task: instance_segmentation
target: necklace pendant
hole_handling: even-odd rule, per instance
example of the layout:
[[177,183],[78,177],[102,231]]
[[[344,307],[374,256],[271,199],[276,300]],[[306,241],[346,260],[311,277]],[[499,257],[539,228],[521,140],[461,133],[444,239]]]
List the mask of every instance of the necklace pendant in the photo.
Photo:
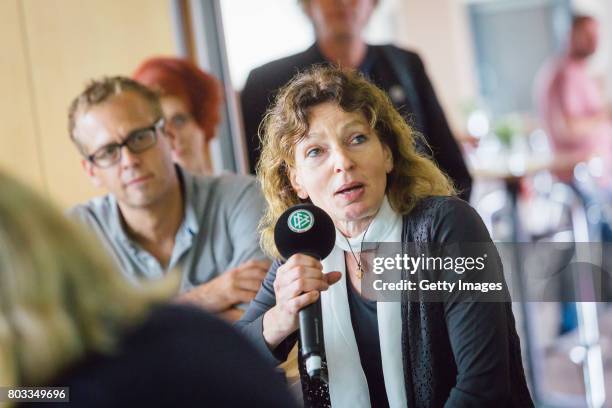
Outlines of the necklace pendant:
[[364,273],[361,265],[358,265],[357,277],[360,281],[363,277],[363,275]]

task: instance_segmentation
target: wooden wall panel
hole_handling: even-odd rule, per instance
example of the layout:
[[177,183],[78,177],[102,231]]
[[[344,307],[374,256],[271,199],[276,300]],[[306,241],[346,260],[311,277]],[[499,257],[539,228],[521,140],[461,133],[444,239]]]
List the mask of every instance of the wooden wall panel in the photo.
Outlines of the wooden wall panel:
[[0,5],[0,69],[0,89],[2,93],[0,100],[0,169],[13,175],[40,190],[44,192],[44,179],[41,166],[38,146],[37,123],[33,109],[31,84],[29,80],[31,71],[28,62],[28,57],[23,36],[23,22],[19,0],[1,0]]
[[42,165],[51,198],[63,206],[67,207],[101,193],[93,188],[81,169],[79,155],[69,139],[67,128],[67,109],[72,99],[79,93],[90,78],[118,74],[129,75],[139,62],[152,55],[175,53],[171,23],[169,0],[20,0],[23,8],[27,46],[30,51],[30,57],[34,95],[34,103],[41,129],[41,146]]

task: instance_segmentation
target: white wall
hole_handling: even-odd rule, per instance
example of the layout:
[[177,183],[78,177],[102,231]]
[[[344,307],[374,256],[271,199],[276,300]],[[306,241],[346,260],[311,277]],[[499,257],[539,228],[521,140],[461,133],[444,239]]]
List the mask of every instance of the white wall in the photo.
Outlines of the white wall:
[[466,7],[461,0],[405,0],[398,3],[398,8],[394,18],[393,24],[395,28],[395,40],[397,44],[417,51],[423,59],[433,84],[453,130],[457,132],[463,132],[462,104],[474,98],[477,94],[476,80],[471,33],[470,34]]
[[272,60],[292,54],[305,49],[313,42],[314,36],[311,26],[296,1],[280,0],[221,0],[223,22],[232,82],[235,89],[242,89],[250,70]]

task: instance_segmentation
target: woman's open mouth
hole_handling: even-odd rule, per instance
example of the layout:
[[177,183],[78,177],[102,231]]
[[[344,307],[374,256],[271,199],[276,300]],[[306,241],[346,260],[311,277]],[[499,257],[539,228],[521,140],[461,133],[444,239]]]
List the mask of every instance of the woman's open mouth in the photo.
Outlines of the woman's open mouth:
[[341,186],[335,193],[336,196],[340,196],[348,201],[352,201],[361,197],[365,190],[365,187],[363,183],[355,182],[351,182],[353,183],[348,183]]

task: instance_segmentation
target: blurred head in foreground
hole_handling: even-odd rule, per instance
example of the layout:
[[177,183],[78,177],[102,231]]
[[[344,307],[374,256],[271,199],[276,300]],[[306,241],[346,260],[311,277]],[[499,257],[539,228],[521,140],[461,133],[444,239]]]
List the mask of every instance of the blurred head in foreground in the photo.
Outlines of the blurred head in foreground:
[[163,279],[131,287],[92,239],[28,189],[0,173],[0,385],[9,387],[32,386],[68,387],[71,405],[88,407],[133,406],[175,406],[186,407],[219,406],[246,407],[257,406],[287,408],[296,406],[281,378],[255,349],[228,325],[199,309],[165,302],[177,291],[179,275],[171,272]]
[[113,350],[124,330],[146,318],[147,311],[154,302],[168,299],[176,289],[174,283],[166,280],[136,288],[125,281],[96,243],[77,226],[72,224],[40,197],[14,180],[0,173],[0,273],[0,386],[36,385],[45,384],[61,371],[90,352],[106,353]]

